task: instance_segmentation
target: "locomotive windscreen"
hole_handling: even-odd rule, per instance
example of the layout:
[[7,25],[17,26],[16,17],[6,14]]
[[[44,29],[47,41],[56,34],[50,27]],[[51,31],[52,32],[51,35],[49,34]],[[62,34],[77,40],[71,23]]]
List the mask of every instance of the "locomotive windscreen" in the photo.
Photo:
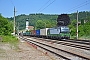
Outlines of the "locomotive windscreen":
[[70,31],[68,27],[61,27],[61,32],[65,32],[69,33]]

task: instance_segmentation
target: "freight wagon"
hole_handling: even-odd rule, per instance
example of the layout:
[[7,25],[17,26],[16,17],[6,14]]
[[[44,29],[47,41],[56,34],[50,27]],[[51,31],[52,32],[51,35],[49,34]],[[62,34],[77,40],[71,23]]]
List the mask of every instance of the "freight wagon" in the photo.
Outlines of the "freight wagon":
[[36,35],[36,30],[31,30],[30,32],[30,36],[33,37]]

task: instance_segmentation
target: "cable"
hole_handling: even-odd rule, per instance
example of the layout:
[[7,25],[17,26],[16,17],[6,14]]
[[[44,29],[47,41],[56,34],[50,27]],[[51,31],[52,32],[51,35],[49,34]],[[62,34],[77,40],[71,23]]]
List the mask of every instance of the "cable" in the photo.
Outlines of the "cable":
[[48,7],[53,3],[56,1],[54,0],[51,2],[51,3],[41,10],[40,11],[40,12],[47,8]]
[[45,5],[49,3],[50,0],[48,0],[37,12],[41,10]]
[[[90,0],[88,0],[84,2],[83,3],[78,5],[74,7],[70,10],[67,11],[67,13],[74,10],[82,7],[90,3],[90,2],[87,2]],[[79,7],[79,5],[80,5],[80,6]]]
[[13,3],[12,0],[10,0],[13,6],[15,5]]

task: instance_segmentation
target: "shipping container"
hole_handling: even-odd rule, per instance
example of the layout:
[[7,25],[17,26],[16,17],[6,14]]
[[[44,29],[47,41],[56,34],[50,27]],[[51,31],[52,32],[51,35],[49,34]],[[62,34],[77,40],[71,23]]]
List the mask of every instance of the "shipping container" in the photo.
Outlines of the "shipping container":
[[36,35],[40,35],[40,29],[38,30],[36,30]]
[[47,35],[47,30],[50,28],[46,28],[44,29],[40,29],[40,35]]
[[30,32],[28,31],[27,30],[26,35],[30,35]]
[[36,35],[36,30],[31,30],[31,35]]

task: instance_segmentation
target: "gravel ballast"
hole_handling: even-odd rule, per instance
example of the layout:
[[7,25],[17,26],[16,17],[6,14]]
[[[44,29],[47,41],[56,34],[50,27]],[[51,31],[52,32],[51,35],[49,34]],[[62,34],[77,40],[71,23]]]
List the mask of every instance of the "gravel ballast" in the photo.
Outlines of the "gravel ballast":
[[4,44],[0,42],[0,60],[52,60],[49,56],[45,55],[46,54],[36,49],[30,45],[25,42],[19,42],[18,46],[16,47],[18,48],[16,48],[8,43],[6,44]]

